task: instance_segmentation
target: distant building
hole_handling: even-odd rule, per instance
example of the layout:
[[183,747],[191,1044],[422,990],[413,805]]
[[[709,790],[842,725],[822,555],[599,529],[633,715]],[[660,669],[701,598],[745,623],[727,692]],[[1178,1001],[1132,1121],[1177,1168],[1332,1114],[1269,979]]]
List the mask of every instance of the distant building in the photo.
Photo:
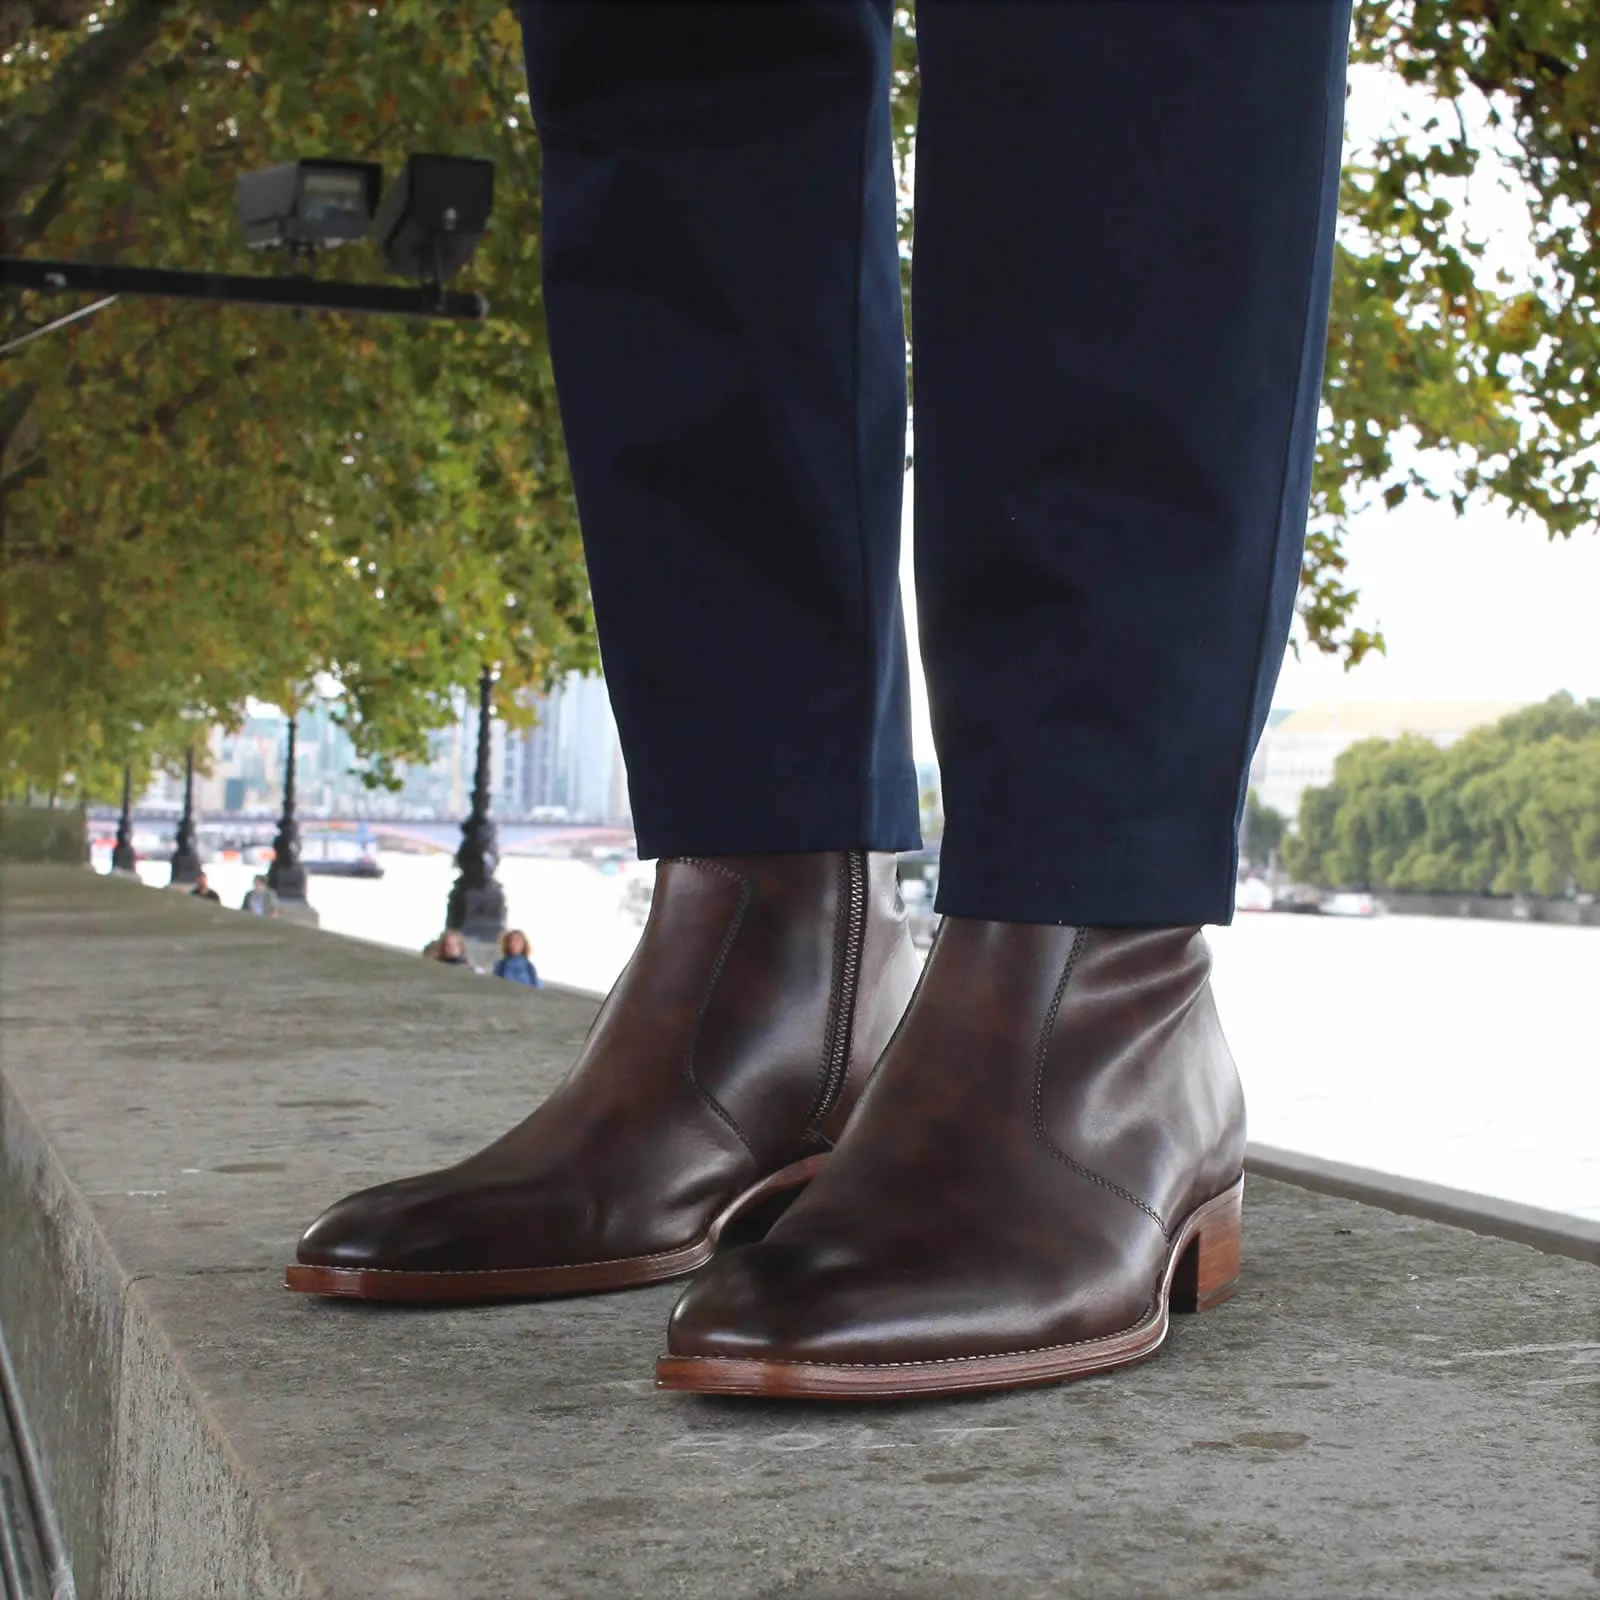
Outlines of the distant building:
[[1274,715],[1259,743],[1251,766],[1250,783],[1263,803],[1294,820],[1303,791],[1331,783],[1336,758],[1353,744],[1373,738],[1393,739],[1405,734],[1422,736],[1445,748],[1470,730],[1492,722],[1518,708],[1517,703],[1482,701],[1406,701],[1322,704]]
[[[490,733],[490,788],[492,812],[502,820],[525,820],[536,814],[567,820],[625,826],[631,822],[625,766],[605,686],[600,676],[573,673],[537,703],[538,721],[528,729],[509,729],[495,718]],[[463,692],[456,695],[454,721],[428,735],[428,758],[397,765],[398,791],[366,786],[363,764],[330,702],[317,699],[297,718],[296,787],[301,815],[450,821],[462,818],[469,808],[477,754],[477,700]],[[196,804],[201,815],[277,815],[281,809],[288,721],[280,709],[251,701],[241,726],[236,731],[210,730],[202,764],[211,771],[196,777]],[[182,771],[154,776],[139,805],[176,814],[182,808]]]
[[630,819],[625,766],[605,684],[599,675],[572,673],[537,704],[537,723],[527,731],[507,734],[503,774],[498,792],[506,794],[506,810],[525,816],[557,816],[566,820],[625,825]]
[[[263,816],[275,815],[281,808],[283,721],[276,713],[252,706],[238,730],[230,732],[217,728],[208,729],[203,745],[196,743],[197,769],[195,780],[195,803],[199,814],[259,812]],[[182,767],[170,772],[155,772],[137,805],[145,809],[178,813],[182,807],[185,786]]]

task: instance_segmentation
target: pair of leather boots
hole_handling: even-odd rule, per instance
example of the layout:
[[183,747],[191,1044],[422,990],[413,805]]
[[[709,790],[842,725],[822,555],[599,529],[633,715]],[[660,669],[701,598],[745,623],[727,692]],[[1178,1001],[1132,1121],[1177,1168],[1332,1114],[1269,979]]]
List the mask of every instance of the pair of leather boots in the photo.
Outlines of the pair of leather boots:
[[289,1288],[375,1300],[440,1303],[600,1292],[696,1273],[671,1316],[659,1386],[707,1393],[834,1397],[893,1396],[996,1388],[1077,1377],[1142,1358],[1163,1342],[1170,1309],[1202,1309],[1228,1296],[1238,1276],[1244,1137],[1243,1094],[1209,994],[1209,956],[1198,928],[1121,930],[945,919],[920,977],[891,856],[857,852],[662,861],[652,910],[635,955],[604,1004],[572,1073],[520,1126],[457,1166],[356,1193],[333,1206],[302,1237]]

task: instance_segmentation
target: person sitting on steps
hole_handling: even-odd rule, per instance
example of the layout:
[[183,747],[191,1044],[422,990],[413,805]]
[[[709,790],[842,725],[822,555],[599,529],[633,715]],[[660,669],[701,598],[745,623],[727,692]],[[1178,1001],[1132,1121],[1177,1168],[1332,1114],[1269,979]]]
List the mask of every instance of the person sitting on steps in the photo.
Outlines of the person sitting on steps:
[[537,971],[531,960],[527,938],[521,929],[510,929],[501,934],[498,944],[500,954],[492,969],[495,977],[536,988],[541,986]]

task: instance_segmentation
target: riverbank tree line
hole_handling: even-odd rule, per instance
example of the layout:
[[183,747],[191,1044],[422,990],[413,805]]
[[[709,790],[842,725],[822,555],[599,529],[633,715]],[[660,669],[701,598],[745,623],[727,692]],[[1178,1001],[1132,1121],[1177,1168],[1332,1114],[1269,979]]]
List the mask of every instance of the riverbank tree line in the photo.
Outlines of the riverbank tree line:
[[[500,671],[499,706],[597,660],[587,582],[549,362],[540,288],[540,165],[513,10],[500,0],[13,0],[0,6],[0,233],[7,254],[246,272],[272,268],[240,241],[232,209],[237,174],[300,155],[377,160],[392,179],[412,149],[491,157],[497,165],[495,219],[463,284],[487,295],[493,320],[478,327],[130,299],[0,356],[0,792],[112,797],[124,765],[177,764],[211,725],[237,725],[248,696],[289,705],[310,692],[329,692],[371,772],[420,756],[486,662]],[[1499,501],[1554,538],[1596,527],[1600,511],[1594,448],[1600,424],[1600,256],[1590,248],[1600,173],[1600,0],[1357,0],[1354,61],[1406,81],[1438,114],[1361,152],[1344,173],[1323,418],[1299,611],[1309,645],[1356,662],[1382,640],[1360,624],[1340,540],[1351,511],[1416,495]],[[1493,273],[1451,203],[1492,145],[1526,190],[1533,275],[1516,283]],[[919,83],[913,9],[897,12],[893,122],[902,176],[910,180]],[[0,344],[21,337],[77,302],[24,293],[0,303]],[[318,275],[357,280],[377,274],[373,253],[355,246],[319,259]]]
[[1337,757],[1332,783],[1302,794],[1296,828],[1284,841],[1284,863],[1295,879],[1328,887],[1380,891],[1564,897],[1600,893],[1600,698],[1579,702],[1563,693],[1470,732],[1446,749],[1418,736],[1362,741]]

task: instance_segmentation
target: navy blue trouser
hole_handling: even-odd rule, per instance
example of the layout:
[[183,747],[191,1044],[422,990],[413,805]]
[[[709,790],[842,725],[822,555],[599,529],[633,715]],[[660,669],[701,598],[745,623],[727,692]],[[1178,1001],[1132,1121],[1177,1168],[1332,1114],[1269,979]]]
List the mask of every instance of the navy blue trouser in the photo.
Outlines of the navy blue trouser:
[[[939,909],[963,917],[1113,925],[1184,924],[1230,917],[1245,779],[1286,641],[1299,572],[1325,340],[1340,147],[1348,0],[921,0],[913,324],[916,600],[946,807]],[[543,152],[544,285],[557,385],[586,544],[603,658],[628,767],[641,855],[913,848],[919,837],[897,565],[905,432],[904,336],[890,131],[891,6],[869,0],[707,4],[556,1],[523,5],[531,96]]]

